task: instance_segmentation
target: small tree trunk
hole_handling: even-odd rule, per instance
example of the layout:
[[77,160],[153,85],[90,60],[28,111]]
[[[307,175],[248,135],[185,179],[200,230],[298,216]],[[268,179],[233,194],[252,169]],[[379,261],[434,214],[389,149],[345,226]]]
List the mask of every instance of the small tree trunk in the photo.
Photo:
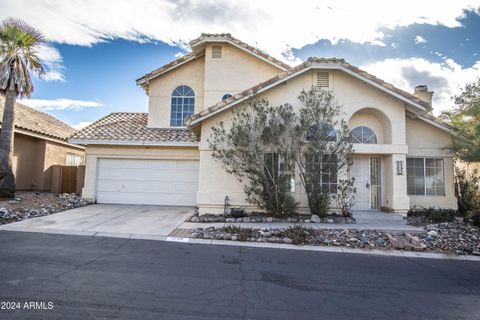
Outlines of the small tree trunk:
[[13,158],[14,125],[15,119],[14,109],[15,107],[15,101],[17,94],[15,90],[7,90],[2,124],[0,134],[0,198],[13,198],[15,193],[15,179],[12,166]]

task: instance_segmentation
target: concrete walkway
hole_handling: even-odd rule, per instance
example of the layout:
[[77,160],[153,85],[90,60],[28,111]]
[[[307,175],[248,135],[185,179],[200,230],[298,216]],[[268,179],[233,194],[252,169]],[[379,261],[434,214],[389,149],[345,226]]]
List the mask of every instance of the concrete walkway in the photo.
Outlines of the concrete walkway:
[[181,224],[185,221],[186,218],[194,214],[194,207],[188,207],[160,206],[142,205],[127,205],[98,204],[69,210],[46,216],[26,220],[1,226],[0,230],[53,233],[123,237],[127,238],[140,235],[153,236],[167,236]]
[[198,223],[186,222],[180,225],[178,229],[191,229],[212,227],[219,228],[230,225],[240,226],[246,228],[260,229],[267,228],[287,228],[294,225],[302,225],[306,227],[317,229],[340,229],[363,230],[371,230],[397,232],[405,232],[416,233],[425,232],[424,229],[408,225],[402,215],[394,213],[388,213],[377,211],[354,211],[353,215],[357,222],[358,223],[348,224],[310,223],[306,224],[298,223],[284,223],[280,222],[266,223]]

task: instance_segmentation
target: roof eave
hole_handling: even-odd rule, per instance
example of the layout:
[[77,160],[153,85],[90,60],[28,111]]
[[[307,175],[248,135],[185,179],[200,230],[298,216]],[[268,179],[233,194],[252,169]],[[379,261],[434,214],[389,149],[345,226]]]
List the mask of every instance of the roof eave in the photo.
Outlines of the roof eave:
[[299,75],[312,69],[322,69],[341,70],[385,92],[418,109],[424,113],[432,110],[428,108],[410,99],[409,99],[382,85],[345,67],[340,63],[325,63],[311,62],[308,66],[283,78],[276,82],[275,82],[247,95],[205,115],[197,118],[193,120],[189,117],[186,121],[188,127],[192,128],[207,119],[236,105],[250,98],[255,95],[266,91]]
[[280,64],[266,58],[252,51],[247,49],[240,45],[239,45],[227,37],[217,37],[215,38],[202,39],[192,45],[191,46],[192,50],[197,47],[205,45],[208,42],[217,42],[219,43],[224,42],[228,43],[233,46],[266,62],[278,68],[283,71],[286,71],[290,69]]
[[[183,65],[187,63],[204,55],[205,54],[195,54],[181,62],[180,62],[173,66],[157,73],[153,72],[148,73],[145,75],[141,77],[136,80],[137,85],[141,86],[142,88],[147,89],[150,81],[175,69],[178,67]],[[158,68],[161,69],[162,67]]]
[[105,145],[128,146],[169,146],[176,147],[174,146],[183,147],[194,147],[198,146],[198,142],[166,141],[151,141],[129,140],[108,140],[86,139],[69,139],[68,142],[72,144],[79,145]]

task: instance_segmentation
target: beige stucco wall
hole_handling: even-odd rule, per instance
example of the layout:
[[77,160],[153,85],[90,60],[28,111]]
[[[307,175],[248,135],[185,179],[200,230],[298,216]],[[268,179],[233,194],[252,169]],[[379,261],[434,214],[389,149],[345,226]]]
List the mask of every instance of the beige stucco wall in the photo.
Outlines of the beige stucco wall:
[[197,147],[158,147],[112,146],[90,145],[86,149],[86,165],[84,187],[82,191],[82,197],[91,202],[95,202],[96,195],[96,189],[95,191],[98,159],[104,158],[115,159],[178,159],[199,160],[199,153]]
[[16,186],[18,190],[34,190],[45,191],[50,190],[51,184],[51,167],[54,165],[65,165],[65,162],[67,153],[73,153],[83,155],[84,153],[83,149],[58,143],[17,133],[16,132],[14,140],[14,151],[13,168],[16,179]]
[[199,58],[186,63],[161,76],[150,81],[148,92],[149,97],[148,116],[148,126],[160,128],[170,127],[171,96],[175,88],[181,85],[186,85],[192,88],[195,94],[195,112],[199,112],[204,106],[204,63],[205,59],[203,56]]
[[[205,50],[205,96],[204,100],[205,108],[220,102],[224,94],[235,94],[255,85],[272,77],[281,72],[280,69],[242,50],[227,43],[217,43],[215,44],[207,43]],[[222,58],[212,58],[212,46],[222,46]]]
[[[447,133],[420,120],[411,121],[407,120],[404,103],[369,85],[340,71],[332,71],[330,76],[331,88],[334,92],[339,103],[343,106],[344,113],[344,119],[348,121],[350,128],[363,124],[371,127],[378,134],[379,144],[375,145],[355,145],[356,153],[382,156],[382,179],[383,183],[382,206],[389,210],[400,212],[406,212],[413,205],[424,205],[429,203],[433,206],[448,208],[456,208],[456,201],[453,195],[453,166],[450,155],[441,149],[450,138]],[[226,173],[219,162],[213,159],[206,140],[211,133],[211,126],[222,120],[228,127],[230,123],[231,111],[226,111],[202,122],[201,130],[199,191],[197,197],[200,213],[220,213],[223,209],[224,198],[228,195],[232,205],[249,207],[245,200],[242,184],[237,181],[235,177]],[[446,177],[446,197],[407,197],[406,172],[406,163],[407,155],[428,156],[435,155],[445,157]],[[297,97],[301,90],[310,88],[315,79],[315,72],[309,71],[297,77],[262,94],[274,105],[289,103],[298,108]],[[307,206],[306,199],[300,181],[297,176],[295,195],[303,209]],[[403,161],[404,175],[396,175],[396,161]]]
[[15,134],[14,141],[13,169],[15,176],[17,190],[28,190],[32,189],[32,174],[35,168],[35,164],[42,161],[42,155],[39,155],[36,148],[39,140],[35,138],[19,134]]
[[222,58],[212,58],[212,44],[208,43],[205,48],[205,55],[182,65],[150,81],[148,91],[149,99],[148,114],[148,126],[153,127],[170,127],[171,96],[174,89],[181,85],[187,85],[195,91],[195,111],[198,112],[221,101],[224,94],[234,94],[242,91],[281,72],[279,68],[227,43],[219,43],[214,45],[222,47]]
[[445,181],[445,196],[410,196],[410,207],[436,207],[457,209],[457,201],[454,194],[454,163],[452,155],[449,151],[444,148],[451,144],[452,139],[449,133],[422,121],[423,120],[406,118],[407,133],[406,137],[409,148],[408,157],[436,157],[444,159]]

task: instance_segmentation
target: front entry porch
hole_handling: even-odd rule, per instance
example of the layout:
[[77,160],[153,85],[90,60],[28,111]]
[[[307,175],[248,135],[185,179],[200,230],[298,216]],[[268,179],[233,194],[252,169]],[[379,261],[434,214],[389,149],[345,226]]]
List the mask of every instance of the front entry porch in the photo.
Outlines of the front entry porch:
[[353,163],[350,169],[350,177],[356,178],[354,183],[356,191],[355,198],[355,202],[353,208],[355,210],[379,210],[382,206],[382,189],[383,191],[382,183],[384,179],[382,177],[382,158],[378,156],[353,156]]

